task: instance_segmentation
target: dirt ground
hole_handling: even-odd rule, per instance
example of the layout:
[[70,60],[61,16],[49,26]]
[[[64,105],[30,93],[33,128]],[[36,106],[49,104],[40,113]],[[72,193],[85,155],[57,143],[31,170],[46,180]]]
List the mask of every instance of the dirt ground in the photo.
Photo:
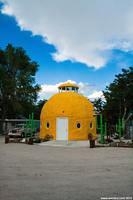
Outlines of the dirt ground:
[[34,145],[18,144],[13,143],[5,144],[2,136],[0,139],[0,200],[94,200],[101,199],[101,197],[129,197],[133,196],[133,148],[99,148],[91,149],[87,147],[77,147],[73,148],[69,147],[54,147]]

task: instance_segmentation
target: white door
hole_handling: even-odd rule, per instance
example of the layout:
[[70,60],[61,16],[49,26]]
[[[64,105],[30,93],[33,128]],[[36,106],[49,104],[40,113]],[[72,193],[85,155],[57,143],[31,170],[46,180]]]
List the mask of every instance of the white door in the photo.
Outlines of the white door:
[[68,118],[57,118],[56,121],[56,140],[68,140]]

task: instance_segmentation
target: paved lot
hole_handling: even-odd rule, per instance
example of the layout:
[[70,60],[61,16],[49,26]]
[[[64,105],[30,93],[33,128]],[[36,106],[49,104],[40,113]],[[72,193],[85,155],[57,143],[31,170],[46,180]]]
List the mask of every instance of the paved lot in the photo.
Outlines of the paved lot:
[[96,200],[101,198],[99,197],[124,197],[133,195],[133,149],[121,148],[99,148],[91,149],[87,147],[78,147],[74,148],[68,147],[54,147],[34,145],[16,144],[11,143],[6,145],[1,138],[0,140],[0,200]]

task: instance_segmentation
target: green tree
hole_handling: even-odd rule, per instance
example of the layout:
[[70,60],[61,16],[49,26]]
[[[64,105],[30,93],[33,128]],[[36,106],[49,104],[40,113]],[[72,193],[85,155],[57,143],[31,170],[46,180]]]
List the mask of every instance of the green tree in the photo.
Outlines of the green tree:
[[105,102],[100,98],[96,99],[95,99],[93,103],[93,104],[95,108],[98,113],[102,113],[104,106]]
[[119,117],[124,119],[123,120],[126,122],[129,118],[130,114],[131,115],[133,107],[133,67],[129,67],[128,69],[122,69],[122,73],[115,76],[113,83],[112,83],[107,87],[106,87],[105,91],[103,91],[106,101],[105,107],[104,108],[104,112],[106,117],[110,123],[115,124]]
[[4,49],[6,50],[0,50],[0,117],[4,119],[6,118],[10,118],[17,117],[20,115],[27,117],[30,112],[32,111],[37,100],[37,93],[40,89],[39,85],[35,84],[35,75],[37,71],[38,67],[38,64],[30,59],[23,48],[16,48],[11,45],[12,44],[7,44],[9,45]]
[[44,100],[40,100],[35,107],[34,112],[34,114],[35,118],[39,120],[40,118],[41,111],[43,107],[43,106],[47,101],[45,98]]

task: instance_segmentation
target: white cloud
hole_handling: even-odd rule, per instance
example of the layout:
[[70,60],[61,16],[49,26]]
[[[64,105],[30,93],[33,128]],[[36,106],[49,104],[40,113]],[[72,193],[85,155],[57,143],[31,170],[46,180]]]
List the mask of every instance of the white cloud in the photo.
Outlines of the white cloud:
[[77,83],[76,81],[70,80],[68,80],[64,82],[60,82],[56,84],[45,84],[41,85],[41,89],[42,88],[39,94],[39,98],[42,99],[49,99],[50,97],[58,92],[58,86],[63,83],[68,83],[66,82],[77,84],[79,87],[79,93],[85,96],[91,100],[92,100],[96,99],[100,97],[100,98],[104,99],[104,97],[102,91],[94,90],[93,86],[88,84],[89,83],[82,83],[84,82]]
[[102,91],[93,91],[92,94],[91,94],[87,97],[91,100],[97,99],[100,98],[104,100],[105,99]]
[[6,14],[15,16],[19,26],[23,29],[32,31],[33,35],[39,34],[43,37],[45,41],[55,46],[56,52],[52,55],[55,60],[59,62],[66,60],[77,61],[93,67],[98,68],[104,66],[111,56],[111,50],[114,48],[123,49],[121,50],[126,51],[133,50],[133,24],[132,26],[133,18],[133,0],[109,0],[111,1],[103,0],[44,0],[25,0],[21,1],[15,0],[1,0],[6,4],[1,11]]
[[46,99],[50,98],[52,95],[57,93],[58,91],[58,85],[56,84],[57,85],[52,85],[45,84],[41,85],[41,90],[39,94],[40,99],[44,99],[42,98]]
[[[42,84],[41,86],[41,90],[39,94],[39,98],[42,99],[44,98],[49,99],[50,97],[58,92],[58,86],[63,83],[66,83],[64,82],[60,82],[58,83],[53,85],[51,84]],[[70,82],[75,83],[75,81],[68,80],[68,81],[65,82]]]
[[64,82],[60,82],[58,83],[53,85],[51,84],[42,84],[41,86],[41,90],[39,94],[39,98],[42,99],[49,99],[50,97],[58,92],[58,87],[60,84],[69,82],[70,83],[75,83],[76,85],[76,82],[71,80],[68,80]]

